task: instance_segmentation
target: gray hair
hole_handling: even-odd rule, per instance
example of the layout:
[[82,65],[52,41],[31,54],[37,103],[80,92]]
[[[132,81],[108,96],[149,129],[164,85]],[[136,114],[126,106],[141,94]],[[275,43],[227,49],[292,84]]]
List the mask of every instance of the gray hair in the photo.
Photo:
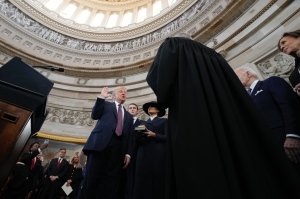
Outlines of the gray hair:
[[193,39],[190,34],[182,32],[180,33],[178,33],[173,36],[174,37],[182,37],[187,38],[193,40]]
[[239,70],[240,71],[244,74],[244,73],[249,72],[255,77],[256,77],[257,79],[258,75],[252,68],[245,66],[240,66],[242,67],[237,67],[239,68],[235,69],[235,71]]

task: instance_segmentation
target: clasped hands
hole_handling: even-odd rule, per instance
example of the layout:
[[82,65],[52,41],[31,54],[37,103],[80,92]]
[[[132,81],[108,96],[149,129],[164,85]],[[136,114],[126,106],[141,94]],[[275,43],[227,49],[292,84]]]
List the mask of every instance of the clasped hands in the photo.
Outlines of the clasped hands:
[[53,182],[59,177],[57,176],[52,176],[52,175],[49,177],[52,182]]

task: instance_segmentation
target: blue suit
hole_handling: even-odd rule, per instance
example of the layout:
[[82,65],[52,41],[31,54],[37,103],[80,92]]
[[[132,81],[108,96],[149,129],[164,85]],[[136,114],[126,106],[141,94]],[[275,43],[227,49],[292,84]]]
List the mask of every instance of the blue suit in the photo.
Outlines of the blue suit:
[[[104,99],[98,98],[92,110],[91,119],[98,120],[85,145],[83,148],[83,152],[87,155],[94,151],[98,152],[103,150],[107,146],[115,131],[117,124],[117,111],[115,103],[105,101]],[[131,135],[131,130],[133,119],[131,115],[124,108],[124,115],[122,139],[122,154],[131,154],[131,148],[128,148],[129,138]]]
[[83,190],[86,198],[107,198],[115,199],[119,190],[119,183],[121,176],[122,165],[126,154],[131,155],[132,147],[131,149],[130,141],[132,134],[131,127],[132,129],[133,118],[124,108],[123,113],[124,111],[122,134],[121,136],[117,136],[115,132],[117,124],[117,110],[115,102],[108,102],[104,99],[98,98],[92,110],[91,118],[95,120],[98,120],[85,145],[83,148],[83,152],[88,156],[86,168],[86,175]]
[[263,81],[258,81],[255,87],[251,93],[251,96],[254,102],[266,120],[268,124],[272,130],[280,145],[283,146],[287,134],[294,134],[300,136],[300,103],[299,99],[297,95],[292,88],[286,81],[281,78],[273,76]]

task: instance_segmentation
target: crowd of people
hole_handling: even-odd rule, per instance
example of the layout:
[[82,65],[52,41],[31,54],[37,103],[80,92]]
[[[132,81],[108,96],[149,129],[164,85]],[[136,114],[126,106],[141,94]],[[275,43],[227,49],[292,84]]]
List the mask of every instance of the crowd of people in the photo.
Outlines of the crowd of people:
[[[44,143],[40,145],[37,141],[29,145],[29,152],[24,152],[15,166],[3,191],[1,198],[6,199],[56,199],[75,199],[80,198],[79,192],[80,188],[79,184],[83,181],[82,167],[79,162],[78,154],[75,154],[70,163],[65,159],[66,149],[62,147],[59,151],[58,158],[52,158],[46,169],[42,164],[43,159],[42,154],[43,149],[47,148],[48,144]],[[65,192],[62,186],[64,185],[71,188],[71,192]]]
[[[275,199],[296,198],[300,198],[300,80],[300,30],[295,31],[284,33],[278,43],[279,50],[295,58],[295,68],[289,78],[291,85],[280,77],[271,77],[265,80],[259,80],[257,72],[253,68],[242,66],[233,70],[223,57],[213,50],[195,41],[188,34],[182,34],[166,39],[160,47],[149,71],[146,80],[156,95],[157,101],[146,102],[142,107],[143,111],[150,116],[147,121],[137,118],[139,110],[138,104],[132,103],[126,109],[124,105],[127,95],[127,89],[121,85],[110,94],[108,86],[103,88],[94,105],[91,116],[97,122],[82,150],[88,159],[83,169],[79,162],[79,157],[75,155],[70,164],[64,158],[67,149],[60,149],[58,158],[52,159],[44,174],[38,157],[47,145],[36,143],[30,145],[29,152],[23,153],[3,196],[7,198],[39,198],[44,199],[65,198],[100,199],[181,199],[192,198],[215,199],[219,198],[242,199],[270,198]],[[74,190],[67,194],[61,187],[70,187]],[[19,187],[20,179],[26,180],[26,186]],[[167,107],[169,111],[168,117],[164,118]],[[111,95],[113,102],[106,100]]]

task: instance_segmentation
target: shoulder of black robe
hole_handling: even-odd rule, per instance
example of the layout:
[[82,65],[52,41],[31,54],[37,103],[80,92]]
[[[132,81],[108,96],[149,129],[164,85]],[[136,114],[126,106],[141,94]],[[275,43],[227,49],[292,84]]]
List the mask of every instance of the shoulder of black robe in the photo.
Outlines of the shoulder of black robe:
[[163,104],[165,108],[169,108],[168,118],[170,125],[170,133],[168,138],[167,175],[167,198],[173,199],[190,198],[229,198],[233,199],[256,198],[276,198],[281,199],[286,198],[286,192],[298,198],[300,191],[299,187],[300,177],[284,153],[282,147],[277,144],[275,138],[250,97],[232,69],[224,58],[213,50],[195,41],[183,38],[167,38],[160,47],[150,69],[146,79],[149,85],[157,96],[157,102]]

